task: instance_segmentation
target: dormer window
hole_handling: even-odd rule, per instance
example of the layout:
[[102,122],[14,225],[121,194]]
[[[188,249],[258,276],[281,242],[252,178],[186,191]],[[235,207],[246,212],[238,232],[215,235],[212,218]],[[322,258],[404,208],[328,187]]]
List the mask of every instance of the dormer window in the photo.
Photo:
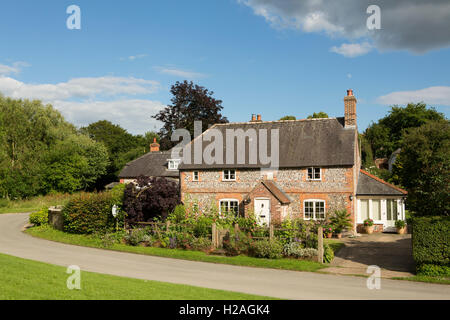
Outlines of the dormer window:
[[236,181],[236,171],[232,169],[226,169],[228,170],[223,170],[223,181]]
[[171,159],[169,160],[168,161],[168,169],[171,170],[178,170],[179,164],[180,164],[180,160],[178,159]]
[[310,167],[312,168],[308,168],[308,173],[307,180],[316,181],[320,181],[321,179],[321,168],[315,167]]

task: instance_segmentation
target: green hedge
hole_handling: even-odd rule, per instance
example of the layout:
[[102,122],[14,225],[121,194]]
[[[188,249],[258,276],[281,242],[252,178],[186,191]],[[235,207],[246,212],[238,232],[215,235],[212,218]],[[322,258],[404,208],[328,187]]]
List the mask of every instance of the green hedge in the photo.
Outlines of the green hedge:
[[36,225],[34,226],[39,226],[48,224],[48,208],[45,207],[38,211],[31,214],[30,213],[29,221],[30,223]]
[[[412,228],[413,232],[412,236],[413,256],[417,266],[417,272],[419,273],[431,275],[433,269],[440,269],[434,273],[440,276],[445,268],[450,266],[450,243],[449,239],[450,231],[450,217],[418,217],[413,219],[412,220]],[[430,267],[430,265],[440,266],[444,268],[436,268]]]
[[[105,233],[114,230],[116,221],[112,215],[112,209],[113,205],[122,206],[123,195],[115,189],[115,192],[110,192],[87,194],[82,195],[70,201],[64,208],[62,212],[64,223],[64,231],[71,233],[80,234]],[[123,226],[124,216],[123,210],[119,210],[118,220],[119,224],[119,228]]]

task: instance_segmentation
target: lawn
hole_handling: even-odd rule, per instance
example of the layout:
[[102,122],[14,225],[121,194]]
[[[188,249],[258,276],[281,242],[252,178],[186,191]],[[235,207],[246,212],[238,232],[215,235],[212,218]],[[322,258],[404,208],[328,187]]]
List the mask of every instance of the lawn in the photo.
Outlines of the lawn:
[[429,276],[415,275],[416,276],[408,277],[395,277],[391,279],[398,280],[403,280],[419,282],[436,283],[441,284],[445,284],[449,285],[450,283],[450,278],[448,277],[433,277]]
[[132,246],[121,244],[115,244],[105,247],[101,239],[91,236],[70,234],[55,230],[47,226],[30,228],[25,232],[33,236],[59,242],[76,245],[91,247],[149,255],[171,258],[233,265],[257,267],[314,272],[327,266],[313,261],[301,260],[284,258],[280,259],[265,259],[243,256],[230,257],[215,255],[209,255],[203,252],[197,251],[192,251],[177,249],[170,249],[150,247]]
[[324,243],[329,245],[334,252],[336,254],[341,248],[345,246],[345,244],[340,240],[326,238],[325,240],[324,238]]
[[57,194],[35,197],[28,199],[20,200],[16,200],[0,199],[0,214],[5,213],[23,213],[34,212],[39,210],[44,207],[47,207],[59,205],[64,205],[71,199],[79,195],[79,194]]
[[69,290],[65,284],[69,276],[66,272],[66,268],[0,254],[0,300],[123,300],[192,300],[261,300],[270,298],[233,292],[182,285],[120,277],[81,271],[81,290]]

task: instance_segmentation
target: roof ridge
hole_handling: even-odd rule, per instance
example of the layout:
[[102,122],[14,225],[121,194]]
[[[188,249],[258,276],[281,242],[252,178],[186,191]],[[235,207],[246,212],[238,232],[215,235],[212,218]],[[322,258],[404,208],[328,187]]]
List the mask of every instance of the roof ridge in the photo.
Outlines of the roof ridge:
[[271,123],[298,122],[317,121],[332,120],[336,120],[339,118],[337,117],[330,117],[326,118],[320,118],[306,119],[286,120],[280,120],[260,121],[252,121],[242,122],[238,122],[220,123],[214,125],[216,126],[223,126],[233,124],[260,124]]
[[407,191],[392,184],[387,182],[382,179],[375,176],[376,175],[371,174],[368,172],[362,169],[360,169],[360,173],[361,172],[366,175],[373,179],[390,187],[398,191],[403,193],[404,194],[408,194],[408,192]]

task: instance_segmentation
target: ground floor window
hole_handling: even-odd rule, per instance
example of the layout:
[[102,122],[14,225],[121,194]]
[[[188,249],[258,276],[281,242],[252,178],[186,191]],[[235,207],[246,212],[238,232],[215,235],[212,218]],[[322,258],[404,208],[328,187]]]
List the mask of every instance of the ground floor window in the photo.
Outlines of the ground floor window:
[[360,203],[360,216],[362,221],[363,221],[369,218],[369,200],[367,199],[365,200],[361,200]]
[[220,200],[220,213],[223,214],[232,214],[237,215],[239,210],[239,204],[238,200],[230,199]]
[[321,200],[306,200],[304,203],[304,219],[307,220],[324,220],[325,218],[325,201]]
[[373,220],[381,220],[381,200],[372,200],[372,216]]

